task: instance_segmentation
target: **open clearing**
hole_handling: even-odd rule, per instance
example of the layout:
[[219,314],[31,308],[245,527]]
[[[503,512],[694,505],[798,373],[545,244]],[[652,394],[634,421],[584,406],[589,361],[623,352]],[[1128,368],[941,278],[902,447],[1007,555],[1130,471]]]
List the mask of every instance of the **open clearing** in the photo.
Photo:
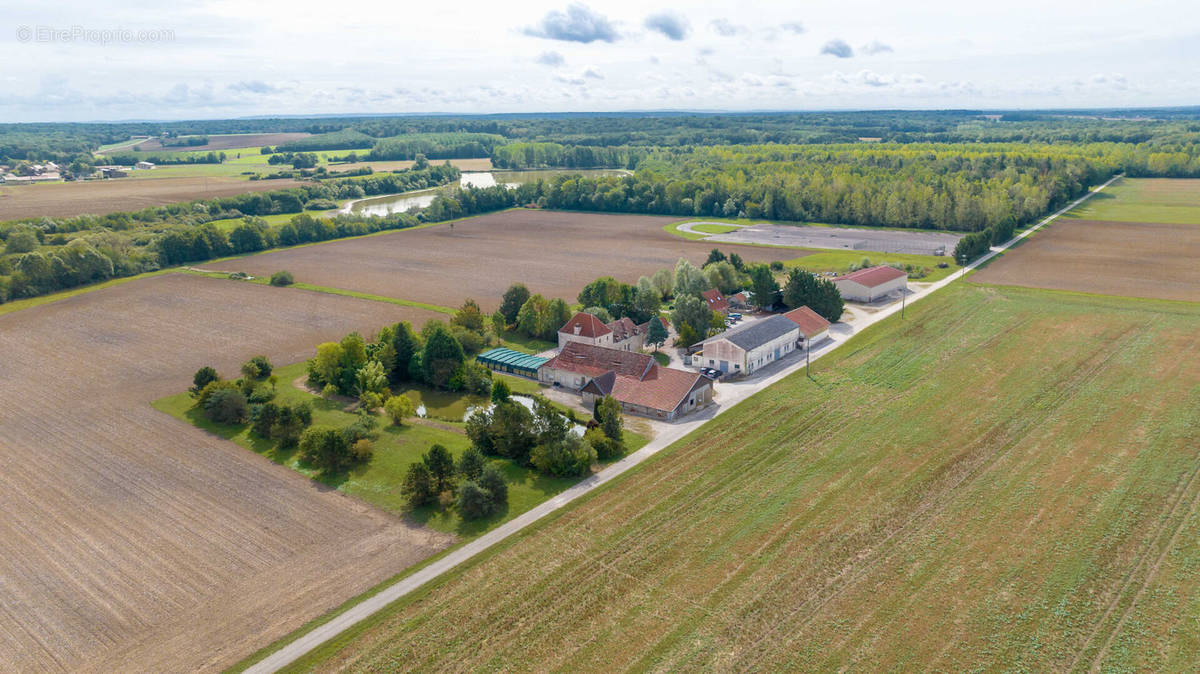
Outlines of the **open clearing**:
[[1200,179],[1124,179],[1070,212],[1063,217],[1091,220],[1187,224],[1200,226]]
[[187,386],[195,369],[208,363],[231,375],[246,358],[261,352],[279,364],[309,357],[316,343],[403,319],[420,324],[437,313],[326,294],[172,274],[121,284],[0,317],[0,483],[0,669],[7,671],[209,671],[229,664],[451,543],[448,536],[407,524],[234,445],[151,409],[149,402]]
[[259,148],[263,146],[273,146],[307,137],[311,134],[304,132],[284,132],[282,133],[243,134],[213,134],[208,136],[208,143],[200,146],[163,146],[158,138],[148,139],[136,145],[138,151],[218,151],[247,148]]
[[[1125,180],[1096,195],[1065,218],[1058,219],[978,272],[974,280],[981,282],[1149,298],[1200,301],[1200,193],[1200,180]],[[1108,220],[1080,219],[1081,212],[1112,218]]]
[[129,211],[165,204],[246,193],[290,188],[301,184],[291,179],[248,181],[236,178],[216,176],[212,177],[193,176],[183,177],[93,180],[89,181],[0,187],[0,221],[47,216],[52,217],[67,217],[88,214],[105,214],[118,211]]
[[684,670],[930,671],[1107,669],[1188,670],[1200,657],[1193,626],[1200,617],[1200,512],[1200,332],[1200,306],[959,283],[910,308],[907,320],[888,319],[821,361],[814,381],[797,374],[754,397],[655,458],[369,621],[298,664],[298,668],[369,670]]
[[[524,282],[534,293],[573,300],[584,285],[598,277],[610,275],[628,284],[661,268],[673,267],[681,256],[702,264],[714,244],[684,240],[664,232],[661,227],[677,218],[515,209],[430,227],[264,253],[204,266],[225,271],[244,271],[262,277],[282,268],[291,271],[298,282],[455,307],[468,297],[478,300],[489,311],[494,310],[509,283]],[[738,252],[748,263],[797,258],[805,252],[761,247],[719,245],[724,252]]]

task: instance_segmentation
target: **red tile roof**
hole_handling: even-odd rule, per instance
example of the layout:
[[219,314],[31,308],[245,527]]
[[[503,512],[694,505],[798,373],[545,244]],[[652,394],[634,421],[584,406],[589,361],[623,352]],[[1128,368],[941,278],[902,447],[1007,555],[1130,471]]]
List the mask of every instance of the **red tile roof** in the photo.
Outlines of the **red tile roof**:
[[825,331],[831,326],[830,322],[822,317],[807,306],[803,306],[783,314],[797,324],[806,339]]
[[642,378],[655,363],[650,355],[577,342],[568,342],[555,357],[549,360],[543,367],[558,369],[574,372],[590,377],[596,377],[606,372],[615,371],[618,375]]
[[601,395],[611,395],[620,402],[662,411],[669,412],[677,408],[694,389],[711,386],[711,382],[697,373],[659,366],[655,363],[642,379],[616,374],[609,372],[595,378],[584,387],[584,391]]
[[877,266],[863,269],[835,278],[834,282],[848,280],[870,288],[876,287],[898,278],[907,277],[907,273],[890,266]]
[[595,338],[609,334],[613,331],[595,316],[584,312],[578,312],[565,324],[560,328],[559,332],[582,337]]
[[607,327],[614,333],[614,341],[622,341],[634,336],[642,333],[641,327],[636,324],[628,317],[623,317],[607,324]]
[[710,310],[717,311],[724,311],[729,308],[729,302],[721,293],[718,289],[715,288],[702,292],[701,295],[706,302]]

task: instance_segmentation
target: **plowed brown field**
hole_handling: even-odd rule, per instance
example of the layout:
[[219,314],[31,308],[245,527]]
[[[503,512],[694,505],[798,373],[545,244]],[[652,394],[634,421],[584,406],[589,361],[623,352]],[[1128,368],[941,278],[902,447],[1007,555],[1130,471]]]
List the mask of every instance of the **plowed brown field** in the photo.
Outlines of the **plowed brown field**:
[[977,282],[1149,298],[1200,301],[1200,224],[1182,224],[1059,219],[1053,222],[1024,243],[988,265],[973,277]]
[[223,197],[242,193],[286,189],[301,183],[287,179],[252,181],[220,176],[197,177],[132,178],[0,187],[0,221],[34,217],[67,217],[89,214],[98,215],[121,211],[137,210],[148,207],[193,200]]
[[303,359],[321,341],[403,319],[419,324],[434,314],[415,309],[336,296],[181,275],[170,275],[131,282],[0,317],[0,564],[0,671],[210,671],[224,667],[450,543],[449,536],[407,525],[232,444],[151,409],[148,401],[182,389],[197,366],[212,364],[230,374],[248,357],[262,352],[279,364]]
[[[443,305],[457,305],[468,296],[484,303],[487,310],[494,310],[508,284],[523,281],[534,293],[573,300],[584,285],[598,277],[609,276],[630,283],[661,268],[672,267],[681,256],[701,265],[714,244],[690,241],[669,234],[661,228],[679,218],[529,210],[510,210],[434,227],[265,253],[205,267],[263,275],[285,268],[293,273],[297,281]],[[803,251],[750,246],[718,245],[724,252],[736,252],[747,261],[785,260],[803,255]]]

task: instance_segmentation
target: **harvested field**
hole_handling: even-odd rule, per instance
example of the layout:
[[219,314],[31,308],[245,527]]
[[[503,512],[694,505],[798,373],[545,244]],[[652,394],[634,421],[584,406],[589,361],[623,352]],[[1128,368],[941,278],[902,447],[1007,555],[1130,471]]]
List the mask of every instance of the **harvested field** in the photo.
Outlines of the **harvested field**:
[[1200,226],[1200,179],[1123,179],[1102,192],[1094,196],[1063,217],[1089,220],[1187,224]]
[[310,356],[314,345],[354,329],[368,331],[402,318],[419,324],[433,314],[415,309],[318,293],[182,275],[168,275],[126,283],[0,317],[0,491],[0,671],[186,671],[219,669],[451,543],[446,535],[411,526],[315,483],[284,467],[152,409],[148,402],[186,387],[197,367],[208,363],[231,375],[246,358],[261,352],[280,364]]
[[1200,301],[1200,225],[1058,219],[1045,227],[1020,245],[986,266],[972,278],[977,282],[1086,292],[1148,298]]
[[[681,256],[699,264],[703,263],[714,244],[684,240],[661,230],[677,218],[527,210],[518,209],[466,219],[452,224],[277,251],[205,266],[215,269],[265,275],[279,269],[289,269],[299,282],[456,307],[468,296],[481,302],[488,311],[494,310],[508,284],[524,282],[532,292],[573,300],[585,284],[606,274],[628,283],[661,268],[672,267]],[[718,245],[724,252],[738,252],[745,260],[762,262],[800,257],[804,251],[748,246]]]
[[130,178],[47,184],[0,187],[0,221],[47,216],[62,217],[136,210],[153,206],[199,199],[221,197],[250,192],[267,191],[294,187],[301,183],[289,179],[253,181],[230,177],[195,177]]
[[304,132],[289,132],[285,133],[242,134],[209,135],[207,144],[200,146],[170,146],[164,147],[157,138],[147,140],[137,145],[138,151],[217,151],[247,148],[259,148],[263,146],[272,146],[307,137],[311,134]]
[[1184,671],[1200,660],[1194,625],[1200,620],[1200,548],[1195,539],[1200,501],[1200,363],[1199,305],[957,283],[868,331],[815,366],[813,380],[798,373],[757,395],[656,457],[430,587],[400,602],[296,668],[368,671],[1087,671]]

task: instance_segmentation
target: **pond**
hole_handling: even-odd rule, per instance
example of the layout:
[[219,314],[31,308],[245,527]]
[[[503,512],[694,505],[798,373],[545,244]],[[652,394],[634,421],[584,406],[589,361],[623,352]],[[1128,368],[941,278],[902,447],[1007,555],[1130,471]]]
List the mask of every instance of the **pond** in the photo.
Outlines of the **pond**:
[[[464,422],[476,411],[481,409],[486,410],[490,410],[493,406],[490,400],[479,404],[468,406],[462,418]],[[534,399],[530,397],[519,395],[513,395],[511,399],[525,407],[532,413],[534,410]],[[578,423],[574,423],[570,425],[572,433],[577,436],[583,436],[586,430],[586,426]]]
[[[591,177],[626,174],[626,171],[614,169],[593,169],[583,170],[561,169],[547,169],[548,170],[512,171],[464,172],[460,178],[460,185],[484,188],[501,184],[511,187],[540,180],[547,180],[563,174],[575,174]],[[430,205],[439,192],[439,187],[397,194],[385,195],[355,200],[343,206],[340,212],[372,216],[384,216]]]

